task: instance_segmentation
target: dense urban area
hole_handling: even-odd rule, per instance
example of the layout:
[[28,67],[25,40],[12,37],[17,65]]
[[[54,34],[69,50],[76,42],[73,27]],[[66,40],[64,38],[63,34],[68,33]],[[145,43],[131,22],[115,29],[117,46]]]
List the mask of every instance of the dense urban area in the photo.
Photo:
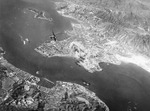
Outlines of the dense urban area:
[[143,4],[139,1],[134,2],[129,0],[122,1],[112,0],[101,1],[97,0],[93,1],[75,0],[76,1],[68,0],[64,0],[64,2],[56,2],[56,10],[63,16],[73,18],[78,22],[72,23],[73,30],[65,31],[70,37],[60,41],[55,40],[47,41],[39,46],[35,50],[47,57],[61,56],[72,57],[77,60],[78,65],[83,66],[86,70],[90,72],[101,71],[102,69],[98,64],[102,62],[109,63],[119,65],[123,62],[132,63],[137,65],[150,72],[149,66],[150,68],[150,63],[149,59],[150,55],[150,48],[149,21],[148,15],[149,13],[149,8],[147,4]]
[[[150,72],[150,31],[149,27],[150,23],[150,11],[149,4],[144,0],[145,2],[138,0],[62,0],[64,1],[56,0],[52,0],[55,5],[55,9],[60,15],[60,16],[68,18],[72,20],[71,25],[73,29],[65,30],[64,34],[64,38],[60,40],[58,37],[59,33],[55,33],[52,29],[52,35],[49,35],[49,39],[43,42],[39,45],[34,48],[34,51],[43,57],[47,58],[60,57],[69,58],[73,58],[76,64],[84,69],[91,74],[92,73],[103,71],[103,69],[100,65],[100,63],[119,65],[122,63],[131,63],[136,65],[148,72]],[[76,83],[63,81],[57,81],[53,82],[46,78],[44,79],[54,84],[53,88],[49,88],[39,85],[41,78],[35,76],[20,69],[16,67],[12,64],[7,61],[4,56],[6,52],[0,46],[0,111],[109,111],[109,107],[96,95],[96,93],[83,86]],[[29,13],[34,15],[33,18],[44,21],[53,22],[53,18],[48,18],[43,10],[37,9],[34,7],[27,7],[23,9],[23,13]],[[20,35],[21,40],[25,46],[30,43],[30,39],[24,38]],[[21,0],[25,2],[37,3],[41,3],[41,0]],[[2,25],[0,25],[0,30],[4,31]],[[90,84],[84,82],[86,87]],[[130,107],[129,106],[128,111],[132,111]],[[136,107],[134,107],[133,111],[136,111]],[[37,70],[36,75],[40,74]],[[1,18],[0,14],[0,24],[1,22]]]

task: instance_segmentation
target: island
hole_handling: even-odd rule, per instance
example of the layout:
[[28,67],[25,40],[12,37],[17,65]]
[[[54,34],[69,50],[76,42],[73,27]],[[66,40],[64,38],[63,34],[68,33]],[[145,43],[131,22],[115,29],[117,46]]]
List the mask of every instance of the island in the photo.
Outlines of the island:
[[46,111],[53,110],[58,111],[62,110],[67,111],[69,110],[74,111],[82,111],[86,110],[93,111],[109,111],[109,109],[107,105],[101,100],[97,97],[95,93],[84,87],[78,84],[69,82],[61,81],[57,81],[54,83],[54,87],[50,88],[47,88],[38,84],[40,82],[40,78],[37,77],[19,69],[15,67],[6,60],[3,56],[4,52],[2,48],[0,48],[0,85],[1,83],[0,90],[0,110],[3,111],[7,111],[11,109],[11,111],[40,111]]

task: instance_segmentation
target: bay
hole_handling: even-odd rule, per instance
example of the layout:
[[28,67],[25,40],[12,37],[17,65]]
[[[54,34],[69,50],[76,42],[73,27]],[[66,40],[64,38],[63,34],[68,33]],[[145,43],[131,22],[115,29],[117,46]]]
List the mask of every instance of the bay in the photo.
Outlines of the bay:
[[[4,58],[9,62],[18,68],[38,77],[42,80],[39,84],[43,86],[51,88],[53,84],[46,82],[44,78],[45,78],[53,82],[60,80],[60,81],[64,81],[77,83],[83,85],[83,81],[89,82],[90,86],[84,86],[96,93],[96,95],[106,103],[110,109],[110,111],[150,111],[150,105],[149,107],[150,99],[150,74],[141,68],[135,65],[131,64],[125,64],[123,63],[119,66],[110,64],[110,65],[103,63],[100,64],[103,69],[104,70],[100,72],[90,73],[81,67],[77,66],[74,59],[69,58],[55,57],[51,58],[47,58],[34,51],[35,46],[36,47],[48,39],[48,35],[51,34],[52,28],[57,33],[62,32],[66,30],[71,30],[71,21],[68,19],[61,16],[54,10],[53,5],[50,9],[47,5],[43,5],[36,6],[38,5],[32,5],[25,2],[19,2],[16,0],[11,0],[14,2],[6,3],[2,3],[0,13],[1,13],[0,20],[1,24],[0,25],[0,45],[6,52]],[[43,10],[47,13],[47,17],[51,17],[54,21],[53,22],[38,20],[40,19],[34,19],[34,14],[24,9],[28,7],[33,7],[39,10]],[[25,44],[22,41],[28,38],[29,42]],[[40,73],[36,74],[37,70]]]

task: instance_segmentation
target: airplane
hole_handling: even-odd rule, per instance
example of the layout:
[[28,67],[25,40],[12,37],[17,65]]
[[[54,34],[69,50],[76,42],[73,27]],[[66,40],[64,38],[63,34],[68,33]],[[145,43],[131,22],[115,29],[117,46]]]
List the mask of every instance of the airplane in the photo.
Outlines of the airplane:
[[52,31],[52,35],[48,37],[50,37],[50,39],[51,39],[55,41],[56,41],[56,36],[53,30]]

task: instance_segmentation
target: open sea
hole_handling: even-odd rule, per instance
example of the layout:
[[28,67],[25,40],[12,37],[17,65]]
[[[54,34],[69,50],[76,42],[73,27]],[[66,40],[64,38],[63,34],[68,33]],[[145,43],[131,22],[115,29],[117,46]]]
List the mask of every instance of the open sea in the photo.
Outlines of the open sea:
[[[6,52],[4,58],[9,62],[18,68],[38,77],[41,78],[41,82],[39,84],[43,86],[51,88],[53,84],[45,80],[44,78],[54,82],[59,80],[64,81],[72,82],[80,84],[84,86],[83,81],[90,84],[90,86],[85,86],[91,90],[91,91],[95,92],[98,97],[107,104],[111,111],[150,111],[150,74],[141,68],[135,65],[131,64],[126,64],[122,63],[120,66],[115,65],[102,63],[100,65],[104,70],[100,72],[90,73],[83,68],[75,64],[75,60],[70,58],[66,58],[58,57],[48,58],[43,56],[35,51],[34,52],[34,48],[38,46],[45,41],[49,39],[48,37],[51,33],[52,29],[56,33],[64,33],[65,30],[72,30],[71,23],[73,21],[67,18],[63,17],[57,13],[52,2],[40,3],[37,4],[27,3],[20,0],[5,0],[1,0],[6,2],[0,2],[0,45]],[[52,18],[53,22],[41,20],[34,18],[34,13],[27,10],[28,7],[37,8],[35,9],[46,11],[46,17]],[[24,42],[26,39],[30,40],[25,45]],[[57,39],[62,41],[61,35]],[[37,70],[40,73],[36,74]]]

